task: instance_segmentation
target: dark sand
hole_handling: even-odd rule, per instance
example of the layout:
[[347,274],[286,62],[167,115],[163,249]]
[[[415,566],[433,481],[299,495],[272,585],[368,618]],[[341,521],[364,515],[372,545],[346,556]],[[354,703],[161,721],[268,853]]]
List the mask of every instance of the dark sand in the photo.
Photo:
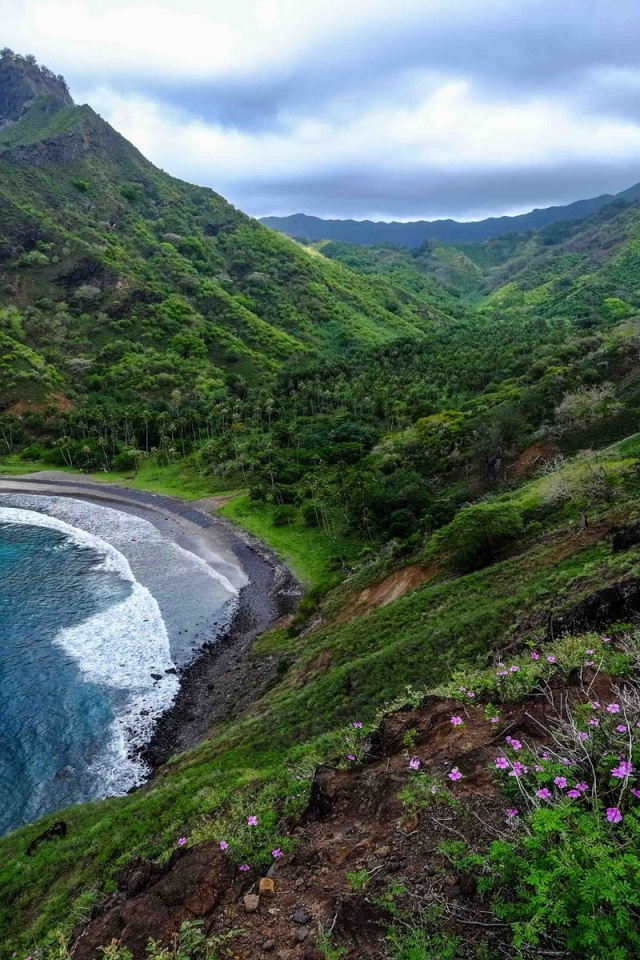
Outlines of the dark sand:
[[153,769],[167,761],[172,754],[195,745],[219,722],[237,715],[258,698],[276,674],[278,664],[274,658],[261,658],[257,664],[250,653],[254,639],[295,608],[302,594],[301,586],[277,556],[260,541],[209,512],[215,505],[215,499],[191,502],[95,481],[88,477],[76,480],[61,472],[48,471],[24,476],[0,476],[0,493],[22,493],[69,497],[95,502],[134,514],[154,524],[162,534],[208,562],[240,589],[239,602],[231,624],[215,641],[204,646],[197,657],[180,674],[180,689],[174,705],[159,719],[151,742],[144,748],[143,757]]

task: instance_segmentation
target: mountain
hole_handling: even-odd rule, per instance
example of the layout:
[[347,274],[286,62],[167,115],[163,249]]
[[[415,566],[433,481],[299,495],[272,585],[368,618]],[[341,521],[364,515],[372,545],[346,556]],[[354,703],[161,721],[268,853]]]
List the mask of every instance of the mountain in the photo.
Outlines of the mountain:
[[311,240],[332,240],[362,245],[391,243],[411,248],[418,248],[427,240],[435,239],[455,243],[477,242],[508,233],[536,230],[559,220],[580,220],[597,211],[616,198],[632,201],[640,197],[640,183],[614,195],[606,194],[593,198],[574,202],[568,205],[537,209],[522,215],[491,218],[475,222],[459,222],[454,220],[420,221],[404,223],[345,220],[326,220],[301,213],[283,217],[263,217],[260,222],[289,236]]
[[75,403],[81,395],[103,393],[105,385],[122,401],[144,395],[151,400],[168,394],[216,396],[272,374],[285,364],[334,355],[404,337],[421,337],[434,325],[448,320],[437,308],[381,279],[371,281],[267,229],[239,211],[211,190],[187,184],[156,168],[87,105],[75,106],[62,77],[6,50],[0,59],[0,358],[0,408],[17,403],[42,403],[55,396],[62,404]]

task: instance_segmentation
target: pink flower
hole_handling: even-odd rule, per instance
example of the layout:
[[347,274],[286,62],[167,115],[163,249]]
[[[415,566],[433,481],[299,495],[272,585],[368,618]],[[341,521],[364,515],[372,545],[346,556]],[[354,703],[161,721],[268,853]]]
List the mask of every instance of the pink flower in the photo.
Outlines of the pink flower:
[[362,722],[356,722],[353,722],[353,727],[356,729],[361,729],[363,726]]
[[564,790],[567,786],[567,779],[563,776],[557,776],[554,780],[555,785]]
[[498,757],[495,761],[495,765],[497,769],[502,769],[500,770],[508,769],[510,765],[509,760],[505,757]]
[[490,719],[490,723],[494,724],[499,722],[499,718],[497,717],[493,717]]
[[249,826],[257,826],[259,822],[258,817],[254,815],[250,816],[249,815],[247,822]]
[[543,768],[540,764],[536,764],[533,769],[537,772],[541,772],[543,769]]
[[475,698],[475,693],[471,691],[467,691],[467,696],[470,698]]
[[550,655],[546,657],[546,659],[550,664],[554,664],[558,661],[554,655]]
[[178,846],[182,846],[186,845],[187,841],[187,837],[180,837],[177,842]]
[[240,865],[239,870],[242,872],[246,872],[250,870],[250,866],[247,864],[244,864]]
[[585,783],[581,782],[581,783],[576,784],[575,790],[576,789],[579,791],[584,792],[589,790],[589,785]]
[[510,771],[509,776],[519,776],[523,773],[527,772],[527,768],[523,763],[519,761],[515,761],[513,765],[512,771]]
[[633,766],[631,762],[623,760],[619,764],[618,766],[611,769],[611,774],[613,777],[623,779],[629,776],[633,773]]
[[594,654],[594,650],[592,649],[587,649],[586,652],[587,655],[592,655]]
[[496,676],[500,677],[509,675],[507,670],[499,670],[497,671],[496,672]]
[[546,751],[541,754],[543,760],[548,761],[550,760],[550,756]]
[[229,845],[226,841],[222,840],[219,845],[221,851],[223,851],[223,852],[227,850]]
[[585,665],[590,666],[594,666],[594,661],[592,660],[586,660],[585,663]]
[[600,703],[598,701],[594,701],[590,703],[591,708],[593,709],[597,709],[600,707]]
[[537,791],[537,796],[543,799],[551,799],[551,793],[549,789],[545,787]]
[[459,716],[452,716],[450,720],[451,724],[455,726],[458,726],[463,724],[463,719]]
[[560,761],[561,765],[567,766],[571,766],[571,761],[567,758],[561,758]]
[[581,794],[577,789],[573,788],[574,789],[569,790],[567,794],[568,797],[573,799],[580,798]]
[[519,666],[514,664],[509,668],[512,673],[518,672],[520,668]]
[[507,816],[510,818],[516,817],[518,815],[519,811],[515,808],[511,808],[507,810]]
[[453,781],[456,781],[462,778],[463,776],[456,766],[455,768],[454,766],[448,775],[449,779]]
[[276,848],[272,850],[272,857],[276,859],[282,857],[283,855],[282,851],[278,848]]
[[421,765],[421,760],[415,756],[410,759],[409,765],[410,769],[415,770],[419,770]]
[[347,759],[350,761],[355,761],[356,757],[352,754],[347,754]]
[[615,714],[619,713],[620,709],[619,705],[616,703],[612,703],[607,706],[607,712],[611,714]]
[[623,733],[627,732],[627,726],[623,724],[621,724],[616,727],[616,731],[619,733]]
[[584,732],[579,732],[578,735],[578,739],[582,740],[580,741],[585,741],[589,740],[589,736],[588,733]]
[[632,787],[631,786],[630,791],[636,798],[640,798],[640,791],[636,788]]
[[596,718],[593,718],[589,719],[588,724],[594,727],[598,727],[600,724],[600,720]]
[[601,638],[603,643],[609,643],[611,642],[611,638],[609,637],[603,637]]
[[606,812],[607,820],[611,823],[617,823],[621,822],[623,818],[620,810],[616,807],[609,807]]
[[540,654],[536,651],[532,651],[530,655],[532,660],[539,660],[540,658]]
[[520,741],[516,739],[510,739],[509,743],[512,748],[513,749],[517,751],[521,750],[522,749],[522,745]]

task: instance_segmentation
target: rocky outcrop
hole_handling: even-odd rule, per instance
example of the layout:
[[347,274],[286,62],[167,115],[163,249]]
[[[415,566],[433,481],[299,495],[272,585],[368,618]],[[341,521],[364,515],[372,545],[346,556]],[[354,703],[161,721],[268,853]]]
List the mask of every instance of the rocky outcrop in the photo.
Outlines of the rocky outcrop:
[[65,81],[61,76],[56,76],[46,68],[40,67],[35,62],[10,53],[4,53],[0,59],[0,127],[14,123],[19,120],[38,96],[43,95],[50,99],[52,112],[66,106],[73,106],[73,102]]

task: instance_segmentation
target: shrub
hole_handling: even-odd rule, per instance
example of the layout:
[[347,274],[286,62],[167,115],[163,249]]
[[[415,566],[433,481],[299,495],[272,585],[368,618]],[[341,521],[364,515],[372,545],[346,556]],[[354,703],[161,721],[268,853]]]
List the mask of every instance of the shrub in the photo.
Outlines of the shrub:
[[433,539],[433,548],[444,555],[448,564],[454,569],[463,572],[468,572],[482,567],[492,562],[496,557],[497,552],[517,540],[523,534],[523,524],[521,516],[513,504],[481,502],[462,509],[450,524],[443,528]]
[[273,517],[273,525],[277,527],[285,526],[294,521],[297,515],[297,510],[292,506],[284,504],[279,506],[274,510]]

